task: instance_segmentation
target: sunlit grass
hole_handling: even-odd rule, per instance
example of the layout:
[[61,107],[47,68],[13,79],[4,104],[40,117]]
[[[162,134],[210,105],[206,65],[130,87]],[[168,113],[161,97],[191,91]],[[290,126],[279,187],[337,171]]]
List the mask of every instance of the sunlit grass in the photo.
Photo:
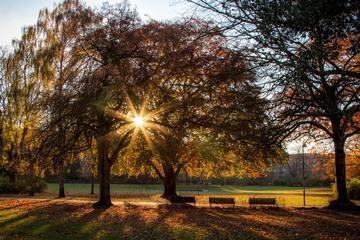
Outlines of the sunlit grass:
[[[196,196],[197,203],[201,205],[207,205],[209,196],[235,197],[236,205],[243,206],[248,206],[248,201],[249,197],[275,197],[279,206],[288,207],[296,207],[303,206],[303,189],[299,187],[269,186],[237,186],[223,185],[225,186],[215,185],[204,186],[198,185],[189,185],[179,184],[177,188],[179,194],[186,195]],[[159,197],[162,192],[162,185],[158,184],[112,184],[111,187],[113,201],[136,202],[164,202],[165,200]],[[324,187],[306,188],[306,206],[327,206],[329,201],[333,196],[330,188]],[[74,184],[70,183],[65,185],[65,189],[72,199],[87,200],[97,200],[97,195],[89,195],[90,184]],[[58,188],[57,184],[48,184],[48,191],[52,194],[56,194]],[[97,184],[95,188],[97,191]]]
[[[226,197],[234,197],[237,206],[248,206],[249,197],[275,197],[279,207],[303,207],[303,189],[299,187],[267,186],[237,186],[223,185],[225,186],[215,185],[204,186],[198,185],[189,185],[179,184],[177,190],[180,195],[195,196],[198,205],[208,206],[208,200],[209,196]],[[111,184],[112,200],[115,202],[149,202],[166,203],[167,201],[160,197],[162,190],[162,185],[158,184]],[[90,195],[90,184],[67,183],[65,187],[67,199],[74,200],[96,201],[98,198],[98,185],[95,186],[95,195]],[[326,187],[306,188],[306,206],[315,206],[320,207],[328,205],[329,200],[333,199],[332,190]],[[57,197],[58,185],[54,183],[50,183],[46,193],[36,194],[33,198],[39,198],[49,199]],[[26,195],[17,195],[17,197],[29,197]]]
[[[262,195],[264,194],[258,194],[256,195],[208,195],[210,196],[204,195],[196,196],[196,202],[201,205],[208,204],[208,197],[234,197],[236,206],[240,206],[249,207],[249,197],[262,197],[267,198],[272,197],[276,199],[277,206],[282,207],[303,207],[303,197],[298,195],[273,195],[269,196],[268,194]],[[306,196],[306,206],[319,207],[327,206],[329,201],[332,198],[325,196]]]
[[[177,187],[177,191],[181,194],[198,194],[202,195],[213,194],[285,194],[302,194],[303,189],[299,187],[271,186],[249,186],[221,185],[191,185],[179,184]],[[163,186],[160,184],[111,184],[111,193],[132,193],[136,194],[140,193],[145,194],[161,194],[163,190]],[[65,183],[65,191],[68,193],[90,193],[90,184],[82,183]],[[332,195],[332,190],[328,187],[315,187],[306,189],[307,194],[318,195]],[[55,183],[48,183],[48,187],[47,192],[51,192],[56,193],[58,190],[58,185]],[[98,193],[98,184],[95,184],[95,193]]]

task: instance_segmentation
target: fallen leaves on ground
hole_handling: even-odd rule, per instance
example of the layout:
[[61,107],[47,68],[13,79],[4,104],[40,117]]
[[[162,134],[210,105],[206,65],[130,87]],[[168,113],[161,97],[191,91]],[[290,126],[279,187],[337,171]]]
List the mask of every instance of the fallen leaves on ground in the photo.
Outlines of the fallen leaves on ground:
[[94,209],[87,203],[52,202],[51,200],[32,201],[22,200],[0,200],[0,239],[103,239],[360,239],[360,229],[358,225],[360,221],[360,212],[347,211],[343,212],[324,209],[287,209],[283,208],[277,209],[217,208],[206,208],[165,206],[158,208],[151,208],[128,206],[116,206],[106,209]]

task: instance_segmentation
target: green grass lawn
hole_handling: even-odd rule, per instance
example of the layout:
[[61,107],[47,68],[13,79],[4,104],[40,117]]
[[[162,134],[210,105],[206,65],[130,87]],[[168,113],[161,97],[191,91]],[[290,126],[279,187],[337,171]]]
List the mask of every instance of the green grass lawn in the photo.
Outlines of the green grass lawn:
[[[248,199],[250,197],[276,197],[279,206],[303,206],[303,189],[299,187],[269,186],[258,186],[210,185],[206,186],[196,185],[187,185],[179,184],[177,188],[179,194],[184,195],[195,195],[197,203],[202,204],[207,204],[208,198],[210,195],[234,197],[237,205],[247,205]],[[155,201],[158,199],[153,197],[153,196],[162,194],[162,185],[158,184],[111,184],[111,191],[116,199],[120,201]],[[332,193],[330,188],[324,187],[321,188],[318,187],[314,188],[306,188],[306,201],[308,206],[326,206],[332,197]],[[69,183],[64,185],[66,193],[72,195],[80,195],[83,197],[97,198],[89,196],[90,188],[90,184]],[[54,183],[49,183],[48,186],[47,192],[54,194],[58,191],[58,185]],[[98,193],[98,186],[96,183],[95,188],[95,192]]]
[[[210,185],[206,186],[200,185],[190,185],[178,184],[177,188],[178,194],[192,194],[207,195],[211,194],[222,195],[231,194],[229,195],[240,194],[250,194],[254,195],[259,194],[273,194],[277,195],[292,194],[302,194],[303,188],[301,187],[270,186],[247,186],[225,185]],[[156,194],[162,193],[164,187],[160,184],[111,184],[111,193],[133,193]],[[65,183],[65,191],[69,193],[90,193],[90,184],[82,183]],[[332,193],[330,187],[312,187],[305,190],[310,195],[331,195]],[[58,192],[58,183],[48,183],[48,192]],[[95,193],[97,193],[99,188],[98,184],[95,184]]]

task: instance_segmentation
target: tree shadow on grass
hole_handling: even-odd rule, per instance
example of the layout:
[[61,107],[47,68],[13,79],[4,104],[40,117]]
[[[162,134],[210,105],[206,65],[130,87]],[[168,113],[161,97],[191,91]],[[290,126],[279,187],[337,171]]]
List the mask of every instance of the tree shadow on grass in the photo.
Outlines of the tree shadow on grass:
[[194,222],[199,227],[210,229],[215,229],[212,233],[216,237],[228,239],[320,239],[357,239],[360,234],[360,230],[357,226],[357,219],[354,219],[354,215],[342,216],[339,220],[339,216],[330,211],[325,211],[320,209],[304,210],[274,209],[225,209],[215,208],[213,209],[201,209],[195,214],[203,216],[202,221]]
[[92,209],[91,204],[77,203],[53,203],[40,203],[17,215],[12,215],[0,223],[0,231],[4,239],[124,239],[253,239],[316,239],[339,238],[355,239],[360,235],[360,231],[357,227],[358,215],[337,213],[323,210],[253,209],[239,208],[234,209],[226,208],[201,208],[181,206],[164,206],[157,208],[150,208],[131,206],[116,206],[106,209]]
[[[33,209],[35,204],[44,203],[54,201],[51,199],[43,199],[45,200],[33,201],[35,200],[28,201],[14,200],[10,200],[15,202],[10,205],[12,206],[6,207],[0,207],[0,211],[3,210],[7,210],[22,207],[27,206],[31,206]],[[1,206],[1,202],[9,202],[9,200],[1,200],[0,203]]]
[[[162,224],[168,216],[165,213],[157,214],[157,209],[147,209],[136,207],[119,207],[115,206],[107,209],[93,209],[90,204],[83,204],[52,203],[32,208],[1,221],[0,229],[1,235],[4,239],[106,239],[171,239],[172,234],[167,227]],[[151,216],[146,217],[147,210],[151,210]]]

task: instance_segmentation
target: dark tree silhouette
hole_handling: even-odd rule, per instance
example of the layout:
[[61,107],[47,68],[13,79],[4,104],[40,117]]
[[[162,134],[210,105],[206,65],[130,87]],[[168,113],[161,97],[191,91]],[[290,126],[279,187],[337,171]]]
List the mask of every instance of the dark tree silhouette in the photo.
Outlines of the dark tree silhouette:
[[330,205],[337,206],[344,206],[351,205],[346,192],[345,155],[345,144],[347,140],[360,132],[359,113],[360,115],[359,82],[360,77],[359,64],[360,50],[359,46],[360,38],[359,29],[360,5],[359,1],[348,0],[292,1],[245,1],[229,0],[225,1],[189,0],[197,5],[220,17],[220,26],[228,34],[230,39],[240,48],[245,56],[250,59],[257,70],[258,75],[266,85],[273,102],[271,115],[279,127],[275,129],[277,138],[282,140],[290,136],[294,137],[309,134],[316,137],[323,134],[332,140],[334,145],[336,176],[336,183],[339,197]]

